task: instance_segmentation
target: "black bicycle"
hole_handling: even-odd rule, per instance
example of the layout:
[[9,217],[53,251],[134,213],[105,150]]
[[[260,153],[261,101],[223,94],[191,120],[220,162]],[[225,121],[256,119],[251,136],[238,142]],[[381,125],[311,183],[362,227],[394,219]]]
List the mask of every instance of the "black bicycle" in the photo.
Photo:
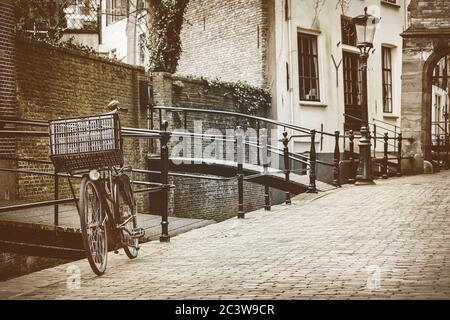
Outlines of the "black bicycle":
[[129,259],[134,259],[138,256],[139,248],[139,239],[144,236],[144,230],[138,227],[136,212],[136,204],[133,192],[132,183],[128,175],[132,171],[131,167],[124,165],[123,152],[123,143],[118,113],[129,111],[120,106],[119,102],[113,100],[108,106],[111,112],[102,115],[49,121],[50,145],[50,157],[58,172],[66,172],[71,175],[81,172],[80,195],[77,205],[80,219],[82,238],[88,261],[93,271],[99,276],[104,274],[107,266],[108,252],[110,248],[116,252],[122,247]]

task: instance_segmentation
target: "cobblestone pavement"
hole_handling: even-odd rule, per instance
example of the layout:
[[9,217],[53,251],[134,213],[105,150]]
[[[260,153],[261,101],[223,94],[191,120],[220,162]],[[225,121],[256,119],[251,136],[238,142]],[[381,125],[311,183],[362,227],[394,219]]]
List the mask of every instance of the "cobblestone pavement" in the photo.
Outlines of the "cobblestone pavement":
[[[82,299],[86,298],[139,299],[254,299],[273,298],[277,299],[406,298],[450,298],[450,171],[437,174],[399,178],[382,181],[378,180],[376,186],[350,186],[312,198],[298,197],[291,206],[276,206],[272,212],[257,211],[249,214],[245,220],[233,219],[189,232],[173,238],[171,244],[149,243],[143,246],[140,258],[130,262],[123,254],[111,256],[107,274],[102,277],[94,277],[85,261],[57,267],[5,282],[0,283],[0,295],[4,298],[37,299]],[[70,266],[78,266],[82,272],[80,289],[70,289]]]

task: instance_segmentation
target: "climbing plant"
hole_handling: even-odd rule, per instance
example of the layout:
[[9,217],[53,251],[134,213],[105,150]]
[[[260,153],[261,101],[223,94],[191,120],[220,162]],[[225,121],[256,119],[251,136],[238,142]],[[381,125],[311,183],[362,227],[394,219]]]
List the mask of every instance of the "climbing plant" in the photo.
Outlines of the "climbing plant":
[[266,116],[270,110],[272,98],[270,89],[265,87],[257,87],[241,81],[233,82],[224,82],[217,80],[208,83],[212,87],[228,89],[234,101],[234,111],[237,112],[249,115],[253,115]]
[[182,50],[180,35],[183,23],[184,15],[189,0],[148,0],[149,8],[148,7],[149,19],[148,27],[149,29],[147,43],[146,45],[149,52],[149,70],[155,72],[164,72],[175,73]]
[[67,1],[63,0],[37,0],[33,1],[27,0],[17,0],[14,2],[15,8],[15,15],[18,33],[31,38],[40,39],[44,39],[48,42],[57,42],[61,39],[63,30],[67,27],[67,21],[65,17],[64,9]]

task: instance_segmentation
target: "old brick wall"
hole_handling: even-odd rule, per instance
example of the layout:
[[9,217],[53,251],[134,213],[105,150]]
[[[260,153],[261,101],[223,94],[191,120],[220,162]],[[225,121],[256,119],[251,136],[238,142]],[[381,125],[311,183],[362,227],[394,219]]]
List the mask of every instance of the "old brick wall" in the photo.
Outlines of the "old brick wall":
[[186,10],[185,19],[181,35],[183,51],[177,72],[182,75],[189,75],[202,76],[213,79],[220,78],[225,81],[243,80],[255,85],[261,85],[266,83],[266,60],[268,24],[267,0],[231,0],[227,1],[213,0],[191,0]]
[[[40,119],[44,120],[82,115],[97,114],[105,111],[106,103],[115,98],[131,111],[127,114],[120,117],[125,126],[146,127],[146,108],[140,106],[138,81],[147,77],[143,69],[86,55],[76,51],[51,47],[45,44],[20,38],[17,42],[17,95],[18,115],[23,118]],[[176,188],[171,197],[171,211],[175,216],[206,218],[220,220],[236,215],[237,197],[237,184],[233,182],[221,182],[196,179],[172,178]],[[223,89],[211,88],[204,81],[172,77],[166,74],[152,74],[155,87],[156,99],[158,104],[200,108],[215,108],[232,111],[234,107],[234,101]],[[29,200],[51,199],[53,192],[53,178],[22,174],[18,176],[18,195]],[[25,158],[48,159],[48,139],[17,139],[17,156]],[[138,168],[145,168],[146,142],[128,142],[125,147],[126,162]],[[189,125],[193,124],[194,120],[202,120],[205,129],[235,127],[234,119],[222,119],[198,114],[189,118]],[[261,207],[263,203],[263,187],[248,183],[246,187],[246,211]],[[52,170],[51,165],[38,165],[19,162],[19,168]],[[171,129],[181,122],[172,115],[163,115],[169,119]],[[174,80],[183,82],[184,88],[180,91],[173,84]],[[68,193],[67,183],[63,182],[61,196]],[[147,211],[144,198],[140,197],[141,206]],[[217,199],[216,207],[212,205],[212,201],[202,201],[206,199]],[[157,194],[155,201],[160,201]]]
[[[0,0],[0,117],[14,117],[16,112],[15,105],[15,70],[14,61],[15,49],[14,42],[15,36],[15,31],[14,11],[12,1]],[[14,175],[6,172],[0,172],[0,200],[5,199],[10,199],[14,198],[14,193],[16,180]],[[12,156],[15,152],[15,143],[13,139],[4,138],[0,138],[0,156]],[[0,159],[0,167],[11,167],[12,162]]]
[[[95,57],[76,51],[52,47],[48,45],[25,39],[18,39],[16,59],[17,71],[17,95],[18,115],[23,118],[47,120],[68,117],[103,113],[107,111],[106,106],[113,99],[119,100],[130,111],[127,115],[120,114],[122,125],[146,127],[146,110],[141,108],[139,102],[139,80],[146,78],[144,69]],[[17,190],[19,197],[31,200],[51,199],[53,191],[53,178],[21,174],[18,178],[18,186]],[[48,139],[39,139],[19,138],[17,142],[17,156],[24,158],[48,159]],[[133,140],[125,139],[125,161],[137,167],[143,167],[146,144]],[[38,166],[21,162],[18,167],[30,169],[46,169],[51,170],[52,166]],[[68,193],[67,185],[64,181],[62,194]]]

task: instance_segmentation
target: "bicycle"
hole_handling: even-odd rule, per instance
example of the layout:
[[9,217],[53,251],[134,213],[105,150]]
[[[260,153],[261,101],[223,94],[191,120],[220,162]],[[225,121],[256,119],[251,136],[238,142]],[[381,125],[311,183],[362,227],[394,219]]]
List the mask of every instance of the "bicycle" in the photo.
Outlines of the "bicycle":
[[[132,171],[132,167],[124,165],[123,152],[123,143],[118,112],[129,112],[120,106],[119,102],[113,100],[107,107],[113,111],[101,115],[49,121],[50,145],[50,157],[57,172],[67,172],[71,177],[76,172],[82,172],[79,200],[76,204],[80,219],[82,238],[88,261],[94,273],[100,276],[106,272],[108,254],[110,245],[116,253],[123,248],[128,258],[134,259],[138,256],[139,248],[139,239],[145,235],[144,229],[138,227],[136,211],[136,205],[131,181],[127,173]],[[69,178],[70,186],[75,199],[74,190]]]

